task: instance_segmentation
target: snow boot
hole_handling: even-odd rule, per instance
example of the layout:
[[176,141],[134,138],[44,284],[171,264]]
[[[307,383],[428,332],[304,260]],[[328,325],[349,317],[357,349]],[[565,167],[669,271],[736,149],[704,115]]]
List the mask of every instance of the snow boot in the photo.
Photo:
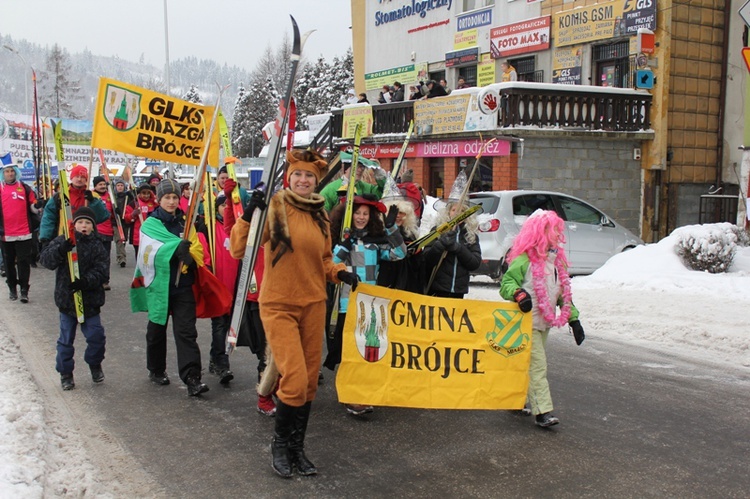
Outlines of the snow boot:
[[559,424],[559,419],[549,412],[537,415],[535,419],[536,425],[545,428],[555,425]]
[[194,376],[188,376],[186,383],[188,391],[188,396],[197,396],[208,391],[209,391],[209,387],[201,381],[200,377]]
[[61,384],[63,391],[67,391],[71,390],[75,388],[74,378],[72,373],[68,374],[61,374]]
[[293,474],[293,465],[290,455],[290,441],[294,430],[296,415],[298,408],[286,404],[279,400],[277,406],[274,435],[271,446],[272,456],[272,469],[279,475],[284,478],[291,478]]
[[149,378],[152,383],[159,385],[169,385],[170,381],[165,371],[158,372],[154,371],[149,371]]
[[300,475],[308,476],[317,474],[317,470],[313,463],[307,458],[304,452],[304,443],[306,431],[311,409],[311,402],[307,402],[306,404],[298,408],[295,416],[294,425],[294,430],[290,441],[289,452],[292,463]]
[[29,302],[28,295],[29,288],[27,287],[21,287],[20,292],[20,302],[23,303],[27,303]]
[[104,381],[105,377],[100,363],[97,365],[90,365],[90,370],[93,383],[100,383]]
[[14,301],[15,301],[19,298],[18,297],[16,286],[12,286],[11,288],[9,285],[9,300]]

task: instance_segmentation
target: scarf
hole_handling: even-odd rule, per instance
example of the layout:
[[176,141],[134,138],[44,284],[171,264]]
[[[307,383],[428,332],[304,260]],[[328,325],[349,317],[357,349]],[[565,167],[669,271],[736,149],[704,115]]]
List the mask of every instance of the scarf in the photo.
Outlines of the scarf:
[[268,214],[271,248],[272,253],[279,249],[272,262],[273,267],[287,251],[294,251],[292,244],[288,223],[286,209],[287,204],[293,208],[310,214],[319,227],[324,237],[328,237],[328,231],[329,221],[324,208],[325,200],[320,194],[312,194],[310,198],[302,198],[288,189],[279,192],[271,198]]

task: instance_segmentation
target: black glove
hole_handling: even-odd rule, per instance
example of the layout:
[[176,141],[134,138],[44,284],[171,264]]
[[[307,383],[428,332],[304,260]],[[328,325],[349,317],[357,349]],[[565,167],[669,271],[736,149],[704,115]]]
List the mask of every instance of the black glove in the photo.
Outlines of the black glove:
[[350,254],[352,250],[354,245],[354,238],[349,234],[345,234],[343,238],[340,243],[341,246],[347,249]]
[[94,201],[95,199],[93,193],[91,192],[93,191],[87,190],[85,192],[85,199],[90,203]]
[[394,226],[397,217],[399,212],[397,205],[392,205],[389,209],[386,216],[385,221],[385,227],[388,228]]
[[69,285],[69,289],[74,292],[77,291],[81,291],[84,289],[84,285],[82,280],[79,278],[74,279]]
[[[75,246],[75,244],[71,238],[68,238],[61,243],[60,248],[60,252],[64,255],[71,251]],[[49,242],[45,240],[44,246],[45,245]],[[41,240],[40,243],[41,245]]]
[[527,291],[520,287],[513,295],[514,300],[516,301],[518,305],[520,310],[525,313],[531,311],[532,307],[532,300],[530,296]]
[[187,240],[182,240],[177,248],[176,253],[180,261],[187,265],[190,265],[194,263],[194,260],[189,250],[190,250],[191,242]]
[[340,270],[337,274],[338,279],[344,283],[351,286],[352,291],[356,290],[356,288],[359,282],[359,276],[353,272],[349,272],[345,270]]
[[241,218],[249,223],[252,221],[252,216],[256,208],[260,209],[261,211],[265,210],[267,206],[265,202],[265,194],[261,191],[256,189],[252,192],[248,206],[245,209]]
[[571,329],[575,339],[577,345],[581,345],[585,338],[583,327],[581,325],[579,320],[569,321],[569,325]]
[[45,207],[47,202],[47,200],[45,199],[38,199],[34,205],[37,209],[41,209]]
[[456,235],[456,231],[448,231],[439,238],[445,250],[452,253],[458,251],[460,245],[457,239]]

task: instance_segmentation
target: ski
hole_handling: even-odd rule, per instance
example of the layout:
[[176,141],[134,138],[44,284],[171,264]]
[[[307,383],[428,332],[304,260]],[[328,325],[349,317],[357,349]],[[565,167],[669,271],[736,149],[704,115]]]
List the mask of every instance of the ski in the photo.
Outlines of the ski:
[[[285,152],[293,150],[294,133],[296,125],[296,106],[294,98],[292,96],[287,107],[287,113],[285,125],[286,135],[286,143]],[[286,174],[287,164],[285,159],[285,155],[280,156],[280,165],[276,172],[276,176],[273,180],[272,184],[274,192],[282,189],[288,187],[288,183],[286,179]],[[282,141],[282,143],[282,149],[284,146]]]
[[[69,269],[72,283],[80,278],[80,274],[75,236],[75,231],[72,225],[73,215],[70,201],[69,188],[64,161],[64,157],[62,135],[62,121],[56,123],[51,121],[54,132],[56,154],[58,165],[58,174],[60,186],[60,191],[59,202],[61,203],[59,213],[64,237],[71,240],[73,247],[67,254]],[[78,323],[84,323],[85,319],[83,299],[81,290],[73,292],[74,301]]]
[[108,190],[110,197],[115,219],[119,237],[121,242],[125,241],[124,231],[121,220],[117,213],[118,208],[116,195],[110,177],[102,149],[99,149],[100,169],[108,185]]
[[216,197],[212,187],[212,179],[210,171],[206,171],[204,177],[204,218],[207,231],[207,240],[212,266],[215,272],[216,266],[215,230],[216,224],[215,201]]
[[[190,233],[193,228],[198,215],[198,209],[203,196],[204,179],[207,169],[208,155],[210,147],[211,138],[216,127],[217,117],[219,112],[222,95],[229,85],[222,87],[217,84],[219,89],[213,115],[209,129],[206,135],[206,142],[202,152],[202,156],[193,181],[193,188],[189,202],[185,220],[184,232],[182,236],[183,240],[189,240]],[[175,285],[179,284],[181,274],[178,270]],[[182,269],[183,262],[180,261],[177,268]]]
[[[230,325],[226,341],[226,353],[231,354],[235,349],[238,335],[244,314],[247,294],[252,274],[256,263],[258,251],[267,214],[266,210],[260,210],[256,209],[252,216],[244,255],[242,260]],[[298,26],[294,17],[290,16],[293,27],[293,46],[290,61],[291,66],[285,91],[279,103],[274,129],[274,133],[271,139],[267,161],[262,180],[267,187],[265,193],[265,203],[269,206],[271,198],[274,193],[272,182],[276,180],[280,166],[281,140],[287,119],[288,105],[291,98],[297,71],[301,56],[302,42]]]
[[[359,158],[359,153],[362,136],[361,124],[357,124],[355,130],[354,145],[352,155],[352,165],[350,168],[346,194],[346,206],[341,230],[340,239],[342,241],[351,237],[351,230],[355,189],[357,166]],[[331,315],[329,325],[329,334],[332,336],[338,322],[339,310],[339,300],[343,284],[337,284],[334,289]]]
[[229,205],[233,211],[235,219],[239,219],[242,215],[244,211],[244,206],[242,205],[240,193],[240,186],[236,176],[235,163],[239,161],[232,155],[232,148],[227,124],[223,114],[220,110],[218,117],[219,132],[225,156],[224,161],[227,171],[228,176],[234,181],[236,185],[232,192]]
[[410,139],[414,129],[414,120],[411,120],[405,139],[399,154],[396,160],[393,165],[391,173],[391,177],[395,180],[399,175],[408,146]]
[[447,221],[421,237],[413,241],[407,245],[407,251],[410,253],[414,253],[420,251],[429,244],[446,232],[451,230],[467,219],[467,218],[481,210],[481,205],[475,205],[458,214],[453,218]]

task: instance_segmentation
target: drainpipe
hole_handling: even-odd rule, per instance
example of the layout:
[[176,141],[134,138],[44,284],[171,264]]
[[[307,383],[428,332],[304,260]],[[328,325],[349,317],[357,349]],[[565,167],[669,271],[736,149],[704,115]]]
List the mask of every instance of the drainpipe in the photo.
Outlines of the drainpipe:
[[728,56],[731,12],[730,7],[731,2],[725,2],[724,14],[724,29],[720,86],[719,116],[717,134],[717,154],[716,175],[715,185],[718,187],[722,184],[722,168],[724,161],[723,155],[724,135],[724,126],[726,99],[727,78],[728,66]]

